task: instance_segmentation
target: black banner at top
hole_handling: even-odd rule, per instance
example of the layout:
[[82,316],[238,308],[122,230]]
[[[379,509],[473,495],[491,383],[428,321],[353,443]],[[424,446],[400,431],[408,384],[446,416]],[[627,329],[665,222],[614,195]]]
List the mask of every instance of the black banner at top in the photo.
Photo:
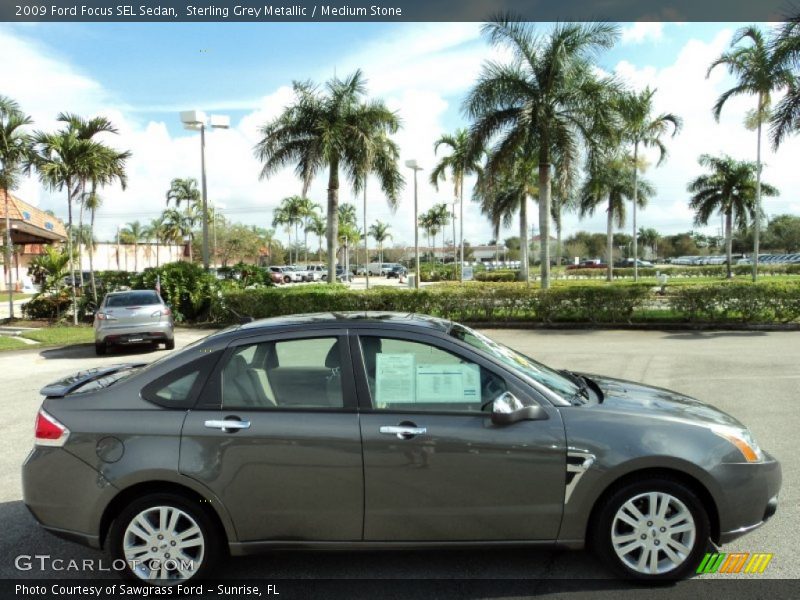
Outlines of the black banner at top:
[[504,11],[527,21],[737,21],[743,22],[781,21],[800,12],[799,0],[366,0],[353,0],[334,2],[314,0],[275,3],[267,0],[0,0],[0,21],[19,22],[49,21],[58,22],[305,22],[403,21],[409,22],[454,21],[481,21]]

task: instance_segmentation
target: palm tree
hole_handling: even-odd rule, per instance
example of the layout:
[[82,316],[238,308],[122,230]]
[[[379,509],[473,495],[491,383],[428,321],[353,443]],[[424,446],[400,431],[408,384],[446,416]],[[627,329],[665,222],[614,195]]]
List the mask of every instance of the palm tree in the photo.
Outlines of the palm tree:
[[[763,123],[770,117],[771,97],[773,93],[786,87],[792,88],[796,83],[791,72],[770,48],[759,28],[751,26],[738,30],[731,42],[732,51],[724,53],[709,66],[707,77],[718,65],[725,65],[730,74],[738,79],[735,86],[721,94],[713,108],[714,117],[718,121],[723,107],[729,98],[741,95],[756,95],[757,101],[755,110],[748,118],[755,126],[757,132],[755,214],[761,214],[761,137]],[[753,262],[752,279],[756,282],[759,249],[760,219],[756,218],[753,224]],[[737,47],[743,40],[750,40],[750,45]]]
[[[554,155],[559,153],[569,157],[569,162],[576,162],[581,140],[590,146],[592,139],[587,135],[593,122],[613,130],[615,123],[610,97],[617,87],[611,80],[598,78],[592,60],[598,51],[612,46],[618,36],[618,27],[611,24],[556,24],[548,36],[537,35],[532,25],[513,21],[507,17],[501,17],[483,26],[483,31],[493,45],[505,47],[511,51],[514,60],[507,64],[491,62],[485,64],[476,84],[468,95],[464,105],[465,112],[474,120],[471,130],[473,149],[489,147],[489,141],[499,138],[492,151],[496,164],[502,164],[520,151],[528,158],[537,160],[539,173],[539,228],[541,236],[541,284],[543,289],[549,288],[549,222],[551,215],[551,171]],[[523,276],[528,279],[528,264],[523,262]],[[521,244],[527,248],[527,226]]]
[[164,217],[163,214],[150,220],[150,224],[145,227],[144,235],[146,239],[154,239],[156,244],[156,268],[160,267],[160,244],[164,236]]
[[[607,281],[613,281],[613,226],[615,222],[619,228],[624,227],[626,215],[625,202],[634,198],[634,169],[631,156],[614,153],[604,153],[594,157],[590,164],[589,171],[579,196],[579,212],[581,217],[592,215],[598,206],[605,204],[607,215]],[[647,180],[639,180],[638,187],[637,205],[641,208],[645,207],[649,198],[655,194],[655,190]]]
[[[164,240],[183,245],[184,241],[187,236],[191,236],[191,233],[199,217],[194,207],[190,207],[189,211],[182,212],[174,208],[168,208],[161,214],[164,221]],[[191,243],[189,247],[190,263],[192,260]]]
[[348,203],[344,203],[338,206],[338,220],[340,224],[357,225],[357,213],[355,205]]
[[21,174],[32,156],[31,137],[22,129],[33,122],[31,118],[24,114],[17,103],[10,98],[0,95],[0,188],[3,192],[5,207],[5,268],[8,274],[7,282],[8,286],[9,314],[12,320],[14,316],[12,274],[12,246],[9,207],[9,190],[16,188]]
[[771,138],[773,149],[777,150],[784,138],[793,132],[800,130],[800,13],[785,22],[773,40],[771,46],[775,62],[785,68],[794,72],[794,76],[787,86],[787,92],[776,106],[771,119]]
[[476,195],[481,204],[481,209],[490,219],[495,230],[495,239],[499,238],[500,223],[507,227],[511,225],[514,214],[519,213],[520,248],[521,252],[521,277],[529,283],[529,252],[527,207],[529,198],[537,196],[539,192],[537,165],[538,158],[536,153],[527,153],[519,149],[516,153],[501,163],[493,153],[488,154],[486,167],[480,176],[476,191]]
[[280,204],[273,212],[272,227],[284,227],[289,237],[289,263],[294,263],[291,252],[292,244],[292,226],[296,228],[300,221],[300,217],[297,210],[297,204],[291,200],[298,197],[289,197],[283,199]]
[[303,227],[304,239],[304,259],[307,264],[308,260],[308,225],[310,220],[313,216],[317,215],[317,211],[321,208],[320,205],[314,202],[308,198],[303,196],[298,199],[298,207]]
[[185,219],[181,219],[183,235],[188,235],[189,239],[189,261],[193,263],[193,232],[196,222],[202,213],[202,196],[200,191],[197,187],[197,181],[193,178],[176,178],[171,181],[170,188],[166,194],[167,205],[172,201],[178,209],[181,204],[185,204]]
[[657,249],[660,238],[660,236],[657,230],[653,228],[639,228],[638,237],[642,244],[650,249],[655,257],[657,254]]
[[[79,183],[78,195],[79,209],[78,229],[83,228],[83,217],[87,192],[87,183],[94,180],[111,168],[109,163],[114,161],[119,155],[114,150],[103,144],[94,141],[95,136],[106,133],[118,134],[118,131],[107,118],[101,116],[87,119],[73,113],[61,113],[57,116],[57,120],[66,124],[67,130],[73,132],[78,139],[90,142],[85,155],[80,162],[77,175]],[[79,269],[82,272],[83,244],[78,242],[77,253]],[[123,162],[131,154],[126,152],[120,157]]]
[[321,260],[322,240],[326,236],[327,225],[325,220],[319,214],[313,214],[310,218],[305,230],[306,233],[310,233],[318,237],[318,244],[317,261]]
[[[450,213],[448,210],[447,204],[441,203],[433,206],[430,210],[432,223],[435,229],[442,232],[443,262],[444,260],[445,238],[445,229],[450,222]],[[434,250],[435,248],[435,236],[434,238]]]
[[[661,138],[671,130],[672,137],[676,136],[682,126],[682,119],[671,113],[653,114],[653,97],[656,91],[647,87],[640,92],[625,92],[619,95],[618,110],[622,119],[622,138],[633,145],[633,165],[639,165],[639,148],[656,148],[659,153],[658,166],[666,160],[667,150]],[[638,280],[637,206],[638,194],[638,175],[639,167],[634,169],[634,184],[632,204],[633,249],[634,269],[634,281]]]
[[[304,196],[314,177],[325,168],[328,172],[327,233],[329,273],[335,273],[336,249],[338,238],[338,198],[340,173],[342,169],[357,193],[366,185],[365,166],[368,162],[370,142],[381,134],[390,135],[399,129],[399,120],[396,114],[388,109],[381,100],[362,102],[366,92],[366,84],[361,71],[357,71],[345,79],[334,78],[328,81],[324,92],[310,82],[295,82],[293,86],[296,99],[282,114],[261,128],[262,139],[255,147],[256,157],[264,163],[260,176],[265,179],[288,165],[295,165],[295,172],[302,181]],[[402,180],[395,161],[388,157],[385,161],[373,162],[372,169],[390,203],[395,205]],[[336,278],[330,277],[329,282],[333,283]]]
[[[66,190],[68,210],[68,232],[73,230],[72,206],[79,192],[82,179],[88,172],[87,164],[97,152],[96,143],[78,136],[78,130],[68,122],[66,127],[54,133],[36,132],[33,137],[35,153],[31,162],[38,172],[41,182],[52,190]],[[74,255],[72,245],[72,235],[68,233],[67,240],[67,250],[71,283],[73,318],[73,324],[77,325],[77,296],[75,282]]]
[[[757,185],[755,175],[758,166],[754,163],[736,160],[728,156],[716,157],[705,154],[698,159],[700,165],[707,168],[711,172],[699,176],[690,182],[687,188],[692,195],[688,206],[695,212],[695,224],[706,225],[713,214],[717,212],[725,216],[725,226],[727,278],[732,278],[732,231],[734,222],[740,230],[746,229],[748,218],[754,223],[758,221],[755,201]],[[769,184],[761,182],[761,193],[770,196],[778,196],[778,190]]]
[[142,241],[146,228],[137,220],[127,224],[120,232],[120,239],[124,244],[134,244],[134,272],[138,272],[138,245],[140,241]]
[[[126,161],[131,155],[129,151],[119,152],[101,145],[93,154],[94,169],[90,172],[91,186],[89,192],[84,192],[82,199],[82,208],[90,211],[90,237],[94,240],[94,226],[96,213],[103,202],[98,193],[98,186],[103,187],[118,182],[124,191],[127,186],[127,175],[125,169]],[[97,304],[97,295],[93,259],[94,246],[89,245],[89,265],[92,293],[95,304]]]
[[[392,235],[387,231],[390,229],[391,225],[387,223],[383,223],[382,221],[377,221],[369,227],[368,234],[375,240],[379,247],[379,262],[383,264],[383,245],[387,239],[392,239]],[[369,263],[369,257],[367,257],[365,262]]]
[[[439,180],[444,181],[449,170],[454,187],[454,196],[460,204],[460,227],[461,231],[460,238],[463,242],[463,224],[464,181],[467,175],[479,174],[481,170],[480,160],[483,152],[475,152],[472,147],[468,129],[457,129],[454,135],[443,134],[434,144],[434,153],[438,152],[439,146],[445,146],[450,149],[450,154],[441,158],[432,171],[430,179],[437,191]],[[459,261],[463,266],[463,243],[460,246]],[[463,284],[463,270],[459,266],[460,280]],[[454,232],[454,247],[456,242]]]

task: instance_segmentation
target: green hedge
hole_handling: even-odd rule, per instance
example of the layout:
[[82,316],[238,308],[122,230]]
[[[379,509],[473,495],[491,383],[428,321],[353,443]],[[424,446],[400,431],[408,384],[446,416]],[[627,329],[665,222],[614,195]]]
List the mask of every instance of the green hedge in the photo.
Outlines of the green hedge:
[[695,321],[789,322],[800,319],[800,283],[767,283],[755,284],[733,282],[724,285],[714,286],[701,286],[674,288],[668,291],[670,308],[689,321]]
[[512,270],[497,270],[493,271],[482,271],[475,273],[474,280],[481,282],[512,282],[517,281],[520,277],[520,272]]
[[264,318],[297,313],[360,310],[413,312],[438,316],[459,321],[527,321],[550,322],[564,320],[597,323],[618,323],[628,321],[648,296],[648,286],[562,288],[542,291],[517,283],[497,284],[473,283],[463,286],[449,285],[413,290],[380,287],[362,291],[325,285],[288,289],[267,289],[220,292],[212,308],[212,319],[222,323],[234,322],[243,316]]
[[800,320],[800,283],[728,283],[717,285],[667,288],[667,295],[662,295],[657,288],[647,284],[633,284],[622,286],[593,285],[562,287],[542,290],[519,283],[473,283],[464,285],[446,284],[415,290],[379,287],[368,290],[351,290],[343,286],[317,285],[286,289],[270,288],[218,292],[211,307],[211,319],[219,323],[233,323],[242,317],[265,318],[291,314],[361,310],[411,312],[433,315],[464,322],[521,322],[544,323],[571,322],[597,324],[668,321],[673,322],[790,322]]

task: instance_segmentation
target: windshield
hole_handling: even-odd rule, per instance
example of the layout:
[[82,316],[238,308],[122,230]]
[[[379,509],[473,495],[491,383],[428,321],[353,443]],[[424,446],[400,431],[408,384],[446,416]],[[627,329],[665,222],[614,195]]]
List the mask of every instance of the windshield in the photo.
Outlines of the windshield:
[[571,380],[558,372],[475,331],[458,324],[454,324],[450,331],[450,335],[496,358],[503,364],[543,385],[566,399],[572,398],[580,391],[580,387]]

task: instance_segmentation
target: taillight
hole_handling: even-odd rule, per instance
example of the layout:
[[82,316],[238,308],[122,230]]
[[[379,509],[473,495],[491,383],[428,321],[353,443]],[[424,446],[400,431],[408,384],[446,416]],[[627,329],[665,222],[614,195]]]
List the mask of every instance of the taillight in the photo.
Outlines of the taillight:
[[114,316],[107,313],[101,312],[97,312],[96,315],[97,319],[102,321],[105,320],[118,320]]
[[35,426],[35,444],[46,446],[63,446],[70,434],[69,430],[57,420],[42,409],[41,408],[37,415]]
[[165,307],[165,308],[156,311],[151,314],[151,317],[168,316],[170,316],[171,312],[170,309]]

